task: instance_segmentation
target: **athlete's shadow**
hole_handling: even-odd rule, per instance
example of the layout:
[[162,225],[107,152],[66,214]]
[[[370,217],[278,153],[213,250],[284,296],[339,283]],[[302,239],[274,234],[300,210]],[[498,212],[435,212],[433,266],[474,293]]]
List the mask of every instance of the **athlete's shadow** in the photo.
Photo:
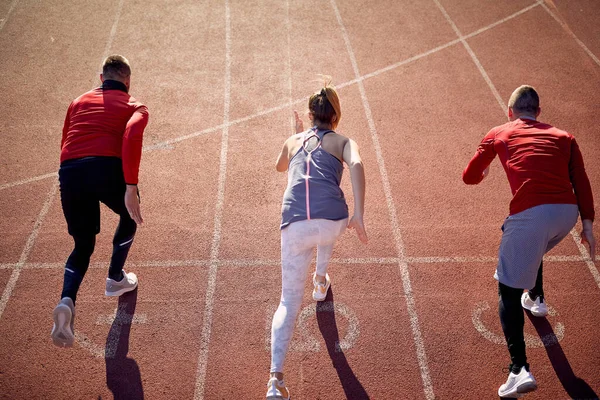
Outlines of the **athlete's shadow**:
[[137,301],[137,289],[124,294],[119,297],[116,315],[108,335],[105,348],[106,378],[107,385],[109,389],[113,394],[115,400],[140,400],[144,399],[143,389],[140,370],[135,360],[127,357],[129,346],[129,342],[131,326],[135,312]]
[[555,335],[551,325],[546,318],[533,317],[530,312],[526,312],[526,314],[535,328],[540,337],[549,336],[553,344],[544,348],[559,380],[570,397],[576,399],[595,399],[599,397],[590,386],[582,379],[576,376],[558,340]]
[[325,341],[328,352],[341,383],[347,399],[358,400],[369,399],[369,396],[362,385],[353,372],[349,364],[343,351],[339,346],[340,340],[335,315],[335,305],[333,297],[333,289],[330,287],[325,301],[317,303],[316,314],[319,329]]

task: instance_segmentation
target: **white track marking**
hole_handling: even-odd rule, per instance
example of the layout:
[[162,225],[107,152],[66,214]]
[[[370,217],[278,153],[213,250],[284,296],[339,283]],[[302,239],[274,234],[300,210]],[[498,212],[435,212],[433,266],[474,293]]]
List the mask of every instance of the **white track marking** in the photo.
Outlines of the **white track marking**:
[[212,326],[214,299],[219,262],[218,257],[221,238],[221,226],[225,193],[227,163],[228,140],[230,121],[231,57],[231,20],[229,0],[225,0],[225,62],[224,85],[224,112],[220,159],[217,197],[215,210],[213,238],[211,248],[210,262],[203,317],[203,324],[195,386],[194,400],[204,400],[206,372],[209,354],[209,348]]
[[[122,11],[123,7],[124,0],[120,0],[118,5],[112,27],[103,53],[102,62],[109,56],[109,52],[115,37],[118,25]],[[94,81],[99,78],[96,77]]]
[[[397,255],[401,258],[405,258],[404,246],[400,231],[391,189],[379,141],[378,135],[372,115],[369,103],[366,94],[363,81],[359,80],[358,85],[374,148],[376,153],[378,166],[382,181],[392,228]],[[426,355],[424,343],[419,325],[417,313],[408,270],[408,264],[405,262],[399,262],[398,264],[401,274],[405,297],[415,345],[417,358],[423,383],[423,389],[427,400],[432,400],[435,398]],[[358,80],[361,76],[353,49],[352,48],[348,34],[335,0],[331,0],[331,5],[335,13],[337,21],[342,33],[348,54],[351,61],[355,77]]]
[[[335,86],[339,89],[356,84],[360,81],[377,76],[389,71],[408,64],[435,53],[461,42],[461,39],[456,39],[425,52],[383,68]],[[165,149],[170,149],[174,144],[208,134],[220,131],[225,127],[221,123],[220,125],[199,131],[146,146],[143,147],[144,152]],[[229,122],[230,127],[236,125],[288,108],[306,101],[305,98],[290,101],[241,118],[236,119]],[[493,23],[470,34],[462,38],[467,39],[478,35],[526,12],[539,5],[540,1],[523,9],[499,21]],[[51,173],[13,182],[7,183],[0,185],[0,190],[15,186],[29,183],[35,181],[48,178],[55,175],[55,173]]]
[[[553,329],[553,333],[547,334],[541,337],[537,337],[527,333],[524,333],[525,344],[529,348],[549,347],[558,343],[564,338],[565,330],[564,324],[557,322]],[[482,302],[477,304],[472,315],[472,321],[475,328],[484,338],[495,344],[505,346],[506,342],[503,336],[492,332],[485,327],[481,320],[482,313],[490,309],[488,302]],[[549,305],[549,316],[556,316],[559,314]]]
[[19,278],[20,273],[28,258],[36,240],[44,219],[48,212],[58,189],[58,182],[53,183],[49,192],[44,202],[41,210],[36,220],[32,230],[23,249],[18,262],[13,270],[0,299],[0,320],[14,289]]
[[45,179],[53,177],[57,177],[57,173],[55,172],[37,176],[13,182],[11,182],[0,185],[0,190],[2,190],[16,186],[34,182]]
[[[376,264],[385,265],[391,265],[400,263],[421,264],[445,264],[486,263],[498,262],[498,258],[494,256],[473,256],[469,257],[457,256],[426,256],[424,257],[410,257],[402,258],[390,257],[378,258],[374,257],[370,258],[332,258],[329,263],[333,264],[356,265],[372,265]],[[211,260],[193,260],[142,261],[136,262],[127,262],[133,268],[170,268],[207,266],[211,266]],[[222,259],[217,261],[220,268],[222,266],[235,267],[245,267],[274,266],[281,264],[279,259]],[[587,257],[577,256],[573,255],[544,256],[544,262],[571,262],[592,261]],[[21,269],[60,269],[64,268],[64,262],[54,262],[52,263],[25,263]],[[95,262],[90,264],[89,269],[105,269],[109,267],[109,262]],[[17,263],[5,263],[0,265],[0,269],[11,269],[16,267]],[[596,261],[600,261],[600,256],[596,256]]]
[[[329,312],[335,315],[340,315],[347,321],[346,335],[340,341],[335,343],[335,352],[345,352],[351,349],[360,335],[359,322],[354,311],[345,304],[337,302],[326,301],[324,302],[312,303],[302,309],[299,313],[296,324],[296,333],[292,339],[289,346],[290,351],[301,352],[321,352],[321,344],[311,332],[307,325],[310,318],[317,318],[317,312]],[[264,337],[265,350],[270,352],[270,339],[272,319],[278,305],[272,304],[266,310],[265,339]]]
[[2,30],[11,14],[13,11],[18,2],[18,0],[14,0],[8,10],[4,18],[0,19],[0,31]]
[[476,56],[471,48],[458,28],[455,24],[439,1],[440,0],[433,0],[442,13],[457,35],[478,69],[480,73],[488,85],[493,94],[501,108],[506,113],[505,106],[499,93],[496,88],[491,81],[487,73]]
[[600,65],[600,61],[596,55],[578,38],[566,24],[566,23],[559,18],[545,3],[543,0],[540,0],[539,2],[549,15],[553,17],[561,26],[566,33],[574,39],[577,43],[589,56],[599,67]]
[[464,39],[468,39],[497,26],[506,22],[538,6],[544,1],[542,0],[534,3],[529,6],[522,9],[514,13],[509,16],[502,19],[473,32],[467,35],[463,36]]
[[584,262],[585,262],[597,285],[600,289],[600,274],[594,263],[593,259],[591,258],[587,249],[585,245],[581,244],[581,237],[574,227],[570,233],[579,251]]

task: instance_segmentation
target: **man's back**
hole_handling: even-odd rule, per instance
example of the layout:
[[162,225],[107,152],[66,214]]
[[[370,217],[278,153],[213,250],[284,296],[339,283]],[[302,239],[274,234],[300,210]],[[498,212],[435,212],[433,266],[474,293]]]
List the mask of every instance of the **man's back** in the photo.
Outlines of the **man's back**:
[[61,148],[61,162],[71,159],[92,156],[104,156],[121,157],[123,137],[127,124],[135,111],[147,113],[145,106],[138,102],[126,92],[126,89],[119,87],[117,82],[114,86],[108,85],[90,91],[80,96],[71,103],[66,117]]
[[579,204],[582,214],[586,216],[593,215],[593,201],[582,158],[578,145],[572,135],[550,125],[526,118],[519,118],[494,128],[483,139],[476,154],[463,173],[463,180],[467,183],[478,183],[482,178],[481,174],[497,154],[507,175],[513,196],[510,206],[511,215],[541,204]]

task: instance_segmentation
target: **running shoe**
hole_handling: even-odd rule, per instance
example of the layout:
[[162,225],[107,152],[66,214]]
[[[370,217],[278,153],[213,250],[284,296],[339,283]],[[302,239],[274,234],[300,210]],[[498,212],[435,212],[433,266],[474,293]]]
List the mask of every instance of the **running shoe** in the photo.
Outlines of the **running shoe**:
[[74,328],[75,308],[72,299],[64,296],[55,308],[53,312],[53,316],[54,324],[51,332],[51,336],[54,344],[59,347],[72,347],[74,342]]
[[533,301],[530,297],[528,292],[524,292],[521,298],[521,303],[523,308],[530,311],[534,316],[539,317],[545,317],[548,313],[548,308],[544,300],[543,296],[539,296]]
[[285,386],[284,380],[279,381],[276,377],[271,377],[267,385],[268,390],[266,396],[266,400],[290,400],[290,396],[289,391]]
[[137,276],[133,273],[126,273],[123,269],[123,277],[120,281],[116,281],[110,278],[106,278],[106,286],[105,295],[112,297],[120,296],[125,293],[132,291],[136,289],[138,284],[138,280]]
[[520,398],[523,394],[531,392],[537,389],[537,382],[526,366],[522,366],[518,374],[511,371],[505,384],[501,385],[498,391],[498,395],[503,398]]
[[313,295],[313,299],[316,301],[322,301],[326,299],[328,289],[329,289],[331,282],[328,274],[326,272],[326,282],[324,283],[317,282],[316,277],[316,273],[314,273],[313,276],[313,282],[314,286]]

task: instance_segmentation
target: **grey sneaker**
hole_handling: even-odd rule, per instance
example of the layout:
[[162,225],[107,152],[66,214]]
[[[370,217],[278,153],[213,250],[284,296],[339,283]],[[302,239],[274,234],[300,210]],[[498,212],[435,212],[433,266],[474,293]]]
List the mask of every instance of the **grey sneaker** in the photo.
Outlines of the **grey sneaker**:
[[110,278],[106,278],[106,286],[105,295],[112,297],[120,296],[125,293],[135,290],[137,288],[138,282],[137,276],[133,273],[126,273],[123,269],[123,274],[124,276],[121,281],[116,281]]
[[74,304],[71,298],[64,297],[54,309],[53,314],[54,323],[51,334],[52,339],[54,344],[59,347],[72,347],[74,342],[74,329],[75,309]]

